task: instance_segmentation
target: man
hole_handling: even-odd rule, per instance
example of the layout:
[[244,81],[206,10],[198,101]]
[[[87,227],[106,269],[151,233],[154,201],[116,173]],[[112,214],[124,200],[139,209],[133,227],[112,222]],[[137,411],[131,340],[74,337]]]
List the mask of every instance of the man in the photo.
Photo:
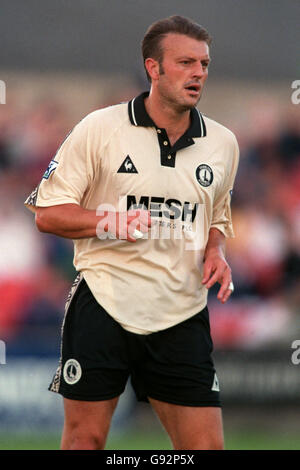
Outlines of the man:
[[223,449],[223,434],[218,382],[211,356],[212,347],[207,306],[207,290],[218,281],[221,285],[217,296],[222,303],[226,302],[232,291],[231,271],[224,257],[225,237],[233,236],[230,211],[230,196],[238,164],[238,147],[234,135],[227,129],[202,115],[196,109],[208,74],[210,38],[206,30],[186,18],[175,16],[154,23],[147,31],[142,44],[145,69],[151,84],[150,93],[144,93],[129,102],[93,112],[81,121],[63,143],[47,170],[39,186],[26,201],[27,206],[35,211],[38,230],[74,239],[75,250],[74,265],[79,273],[68,298],[62,332],[61,361],[49,390],[63,394],[65,414],[62,449],[104,449],[113,411],[130,375],[137,399],[150,402],[170,437],[174,449]]

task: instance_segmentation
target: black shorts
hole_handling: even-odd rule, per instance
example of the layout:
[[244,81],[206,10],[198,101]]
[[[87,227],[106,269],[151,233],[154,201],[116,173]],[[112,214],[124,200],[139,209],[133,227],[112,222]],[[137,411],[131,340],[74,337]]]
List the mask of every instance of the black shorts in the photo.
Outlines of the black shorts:
[[67,301],[65,316],[62,329],[62,342],[60,363],[49,389],[60,394],[69,399],[89,401],[96,401],[109,399],[119,396],[124,390],[129,376],[138,401],[147,401],[148,397],[170,403],[188,406],[221,406],[217,379],[211,355],[213,347],[210,331],[209,314],[206,308],[186,321],[164,330],[147,335],[134,334],[123,329],[96,301],[82,276],[80,274],[72,288]]

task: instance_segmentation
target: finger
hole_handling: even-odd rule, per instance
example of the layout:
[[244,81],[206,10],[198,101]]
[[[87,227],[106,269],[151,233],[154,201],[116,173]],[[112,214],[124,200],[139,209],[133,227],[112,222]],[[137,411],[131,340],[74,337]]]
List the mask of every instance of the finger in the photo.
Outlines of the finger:
[[127,230],[127,239],[130,240],[134,239],[135,240],[142,239],[145,233],[149,230],[148,227],[144,231],[140,230],[143,228],[136,222],[138,221],[134,220],[128,225]]
[[230,296],[232,292],[233,291],[228,290],[226,294],[224,295],[222,299],[219,299],[222,304],[226,303]]
[[148,225],[149,224],[145,224],[140,221],[136,226],[136,229],[144,233],[148,233],[150,228]]
[[128,217],[126,212],[122,213],[118,213],[119,220],[118,221],[118,229],[116,234],[118,239],[122,240],[126,240],[132,242],[136,242],[136,240],[133,236],[133,231],[134,233],[135,226],[133,226],[130,231],[130,225],[126,225],[128,224]]
[[138,221],[136,218],[136,214],[134,217],[129,215],[130,212],[135,214],[135,211],[130,211],[126,212],[118,212],[118,230],[116,234],[118,239],[125,240],[135,243],[137,239],[142,237],[144,235],[135,227],[138,225]]
[[233,285],[230,272],[228,269],[223,278],[223,279],[220,290],[219,291],[217,297],[221,302],[226,295],[227,299],[231,294],[233,290]]
[[130,241],[131,242],[135,242],[140,238],[144,235],[143,234],[133,226],[128,226],[127,229],[126,236],[126,240]]
[[138,224],[136,228],[141,231],[145,233],[147,233],[152,224],[151,216],[150,215],[150,211],[141,211],[141,212],[138,218]]
[[133,234],[134,228],[131,232],[131,233],[128,231],[126,226],[121,228],[120,228],[118,232],[117,233],[117,238],[121,240],[126,240],[132,242],[136,242],[136,240],[133,236]]
[[140,231],[136,229],[135,229],[132,235],[136,240],[141,238],[143,237],[143,233]]
[[138,238],[135,238],[133,234],[129,234],[128,232],[126,239],[128,241],[134,243],[136,243],[137,239]]
[[228,300],[231,295],[233,291],[232,289],[227,289],[226,293],[224,295],[220,300],[223,304],[224,303]]
[[148,227],[151,227],[152,223],[150,212],[151,211],[142,211],[140,218],[140,221],[145,225]]
[[135,238],[141,238],[141,237],[138,233],[138,232],[147,233],[151,224],[151,220],[149,220],[148,213],[145,211],[143,211],[143,214],[137,216],[135,213],[134,217],[132,214],[128,214],[128,218],[127,225],[128,225],[127,230],[130,235],[134,235],[132,234],[137,230]]
[[151,211],[139,209],[141,210],[129,210],[128,213],[128,217],[130,221],[135,220],[139,223],[146,226],[146,227],[150,227],[152,223],[151,216],[150,217],[150,212]]
[[210,277],[213,273],[213,265],[210,263],[204,263],[204,270],[203,275],[202,284],[204,284],[208,281]]
[[141,230],[140,224],[136,222],[138,221],[135,219],[128,224],[127,229],[127,234],[126,238],[129,239],[133,239],[137,240],[141,238],[143,238],[144,233]]
[[222,271],[221,273],[220,269],[217,269],[209,280],[205,283],[205,287],[208,289],[212,287],[222,276]]

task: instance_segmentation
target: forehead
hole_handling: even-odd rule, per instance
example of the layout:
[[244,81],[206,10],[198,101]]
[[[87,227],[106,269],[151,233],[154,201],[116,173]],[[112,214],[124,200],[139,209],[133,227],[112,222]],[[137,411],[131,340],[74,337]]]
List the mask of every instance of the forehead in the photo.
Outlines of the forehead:
[[202,40],[198,40],[182,34],[173,33],[169,33],[163,38],[161,43],[163,51],[164,58],[169,57],[176,57],[189,55],[199,58],[209,57],[209,47],[207,43]]

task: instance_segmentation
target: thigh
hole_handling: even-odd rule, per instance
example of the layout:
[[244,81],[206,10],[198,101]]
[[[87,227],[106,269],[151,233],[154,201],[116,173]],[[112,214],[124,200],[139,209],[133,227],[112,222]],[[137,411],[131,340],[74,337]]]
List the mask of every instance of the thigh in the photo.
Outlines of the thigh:
[[220,407],[219,387],[215,369],[211,355],[213,348],[210,332],[208,309],[204,309],[203,311],[182,323],[163,331],[147,336],[146,341],[147,355],[142,373],[148,397],[164,402],[185,406],[200,407]]
[[64,407],[65,419],[61,447],[64,450],[79,449],[104,449],[112,417],[118,401],[118,397],[109,400],[97,401],[93,402],[85,401],[71,400],[64,397]]
[[60,365],[50,387],[51,391],[58,392],[65,398],[83,401],[97,401],[108,400],[118,396],[124,391],[129,372],[124,333],[121,327],[95,300],[83,278],[78,285],[66,312],[62,330],[62,340]]
[[151,404],[168,434],[172,442],[174,449],[179,450],[222,450],[224,446],[222,416],[221,407],[191,407],[172,404],[149,398]]

